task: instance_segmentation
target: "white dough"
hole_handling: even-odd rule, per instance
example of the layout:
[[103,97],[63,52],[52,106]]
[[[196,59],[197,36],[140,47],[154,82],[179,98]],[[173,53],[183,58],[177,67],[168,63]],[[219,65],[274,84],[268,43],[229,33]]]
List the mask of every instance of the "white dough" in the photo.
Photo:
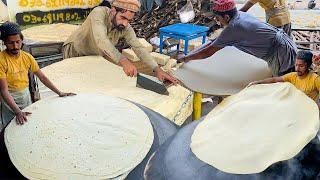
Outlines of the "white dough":
[[316,103],[302,92],[289,83],[276,83],[278,84],[261,85],[257,85],[247,88],[235,95],[228,97],[211,112],[207,116],[204,121],[197,126],[191,139],[192,140],[191,147],[193,153],[201,160],[224,172],[238,174],[245,174],[258,173],[263,171],[271,165],[277,162],[287,160],[292,158],[300,152],[316,135],[319,128],[319,111]]
[[220,50],[210,57],[202,60],[197,60],[186,63],[175,72],[174,73],[177,78],[184,83],[184,85],[194,91],[212,95],[231,95],[236,93],[243,89],[249,83],[253,81],[271,77],[271,73],[266,62],[258,58],[230,46],[231,47],[226,47]]
[[80,26],[76,25],[75,25],[60,23],[57,24],[53,24],[34,26],[29,28],[22,31],[23,36],[24,35],[27,40],[31,40],[33,42],[62,42],[66,41],[69,36]]
[[5,141],[9,154],[11,160],[18,170],[28,179],[99,179],[114,178],[120,175],[125,174],[123,178],[144,159],[150,149],[153,142],[153,131],[152,126],[148,117],[142,110],[133,104],[125,100],[108,96],[101,94],[79,94],[75,96],[63,98],[54,97],[39,101],[26,108],[25,111],[32,112],[32,116],[28,117],[28,122],[21,126],[17,125],[14,120],[9,125],[5,131]]
[[7,6],[1,1],[0,2],[0,22],[4,22],[9,21],[9,17],[8,10]]
[[[133,78],[126,76],[121,67],[113,64],[101,57],[95,56],[85,56],[87,57],[82,57],[66,59],[41,69],[44,73],[57,87],[64,91],[73,92],[97,92],[130,100],[131,101],[136,102],[149,108],[159,113],[172,121],[180,108],[182,110],[179,116],[177,116],[175,123],[181,125],[192,112],[192,96],[187,102],[185,107],[181,108],[184,101],[186,101],[187,97],[190,93],[187,89],[181,86],[172,86],[168,88],[169,96],[161,95],[151,91],[136,87],[136,78]],[[40,90],[41,98],[45,98],[54,95],[54,93],[46,87],[40,84]]]

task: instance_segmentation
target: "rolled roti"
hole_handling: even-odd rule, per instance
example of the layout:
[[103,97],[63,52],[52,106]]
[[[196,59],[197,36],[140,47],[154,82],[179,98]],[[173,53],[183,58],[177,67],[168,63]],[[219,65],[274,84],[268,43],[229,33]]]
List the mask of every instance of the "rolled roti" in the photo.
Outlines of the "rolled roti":
[[144,159],[151,147],[154,136],[152,126],[147,115],[139,108],[130,102],[101,94],[78,94],[77,96],[62,98],[54,97],[39,101],[26,108],[25,111],[32,112],[26,124],[19,126],[13,120],[8,126],[5,131],[5,141],[8,151],[11,160],[18,170],[28,179],[103,179],[119,177],[123,178]]
[[316,135],[319,128],[319,111],[316,103],[302,92],[289,83],[276,83],[278,84],[260,85],[253,86],[245,89],[239,93],[226,99],[211,112],[207,116],[204,121],[197,126],[191,138],[192,142],[190,146],[193,153],[201,160],[224,172],[236,174],[249,174],[262,172],[271,165],[277,162],[287,160],[298,154]]
[[263,60],[253,56],[241,51],[234,47],[225,47],[217,52],[212,56],[206,59],[200,60],[191,61],[185,64],[181,67],[174,73],[177,78],[182,81],[185,86],[194,91],[199,92],[206,94],[213,95],[231,95],[236,93],[242,90],[249,83],[253,81],[263,79],[272,76],[271,72],[268,67],[267,63]]

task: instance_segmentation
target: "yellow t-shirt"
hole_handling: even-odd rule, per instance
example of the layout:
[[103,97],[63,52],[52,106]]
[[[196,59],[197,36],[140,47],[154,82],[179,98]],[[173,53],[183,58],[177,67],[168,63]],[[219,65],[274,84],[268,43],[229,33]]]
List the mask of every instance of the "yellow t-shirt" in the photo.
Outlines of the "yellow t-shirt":
[[5,51],[0,52],[0,79],[6,79],[8,84],[8,89],[11,91],[19,91],[24,89],[29,86],[28,72],[29,68],[32,72],[36,72],[40,69],[37,63],[33,57],[29,54],[21,50],[20,49],[20,53],[19,57],[15,57],[11,56]]
[[299,77],[296,72],[291,72],[293,73],[289,73],[283,76],[284,81],[292,83],[296,88],[304,92],[304,93],[315,101],[317,101],[319,97],[320,85],[320,77],[316,74],[312,72],[309,72],[309,73],[306,77],[302,78]]
[[[283,26],[289,23],[290,23],[290,14],[287,8],[286,10],[285,10],[281,11],[273,16],[272,15],[267,23],[277,27]],[[286,1],[287,0],[249,0],[250,2],[254,4],[259,3],[261,7],[267,11],[270,10],[274,9],[278,7],[287,6]]]

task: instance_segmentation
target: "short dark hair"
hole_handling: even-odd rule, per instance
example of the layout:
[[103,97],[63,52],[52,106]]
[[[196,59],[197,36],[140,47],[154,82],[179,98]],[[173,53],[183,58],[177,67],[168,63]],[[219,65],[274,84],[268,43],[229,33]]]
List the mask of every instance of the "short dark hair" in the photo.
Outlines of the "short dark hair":
[[307,62],[307,67],[310,68],[312,64],[313,53],[310,51],[302,50],[298,52],[297,55],[297,59],[303,60],[306,64]]
[[0,27],[0,39],[3,41],[5,41],[8,36],[15,35],[20,35],[20,37],[23,41],[23,37],[24,38],[21,32],[21,30],[18,24],[10,22],[6,21],[8,22],[3,23]]
[[237,8],[234,8],[231,10],[223,12],[218,11],[214,11],[212,12],[216,15],[224,16],[227,15],[231,18],[230,19],[234,18],[237,14],[238,12]]

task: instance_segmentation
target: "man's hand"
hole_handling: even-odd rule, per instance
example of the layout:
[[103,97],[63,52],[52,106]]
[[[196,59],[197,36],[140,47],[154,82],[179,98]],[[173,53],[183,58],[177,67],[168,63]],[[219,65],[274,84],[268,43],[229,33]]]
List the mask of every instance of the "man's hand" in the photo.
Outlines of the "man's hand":
[[126,58],[124,58],[120,60],[119,63],[123,68],[123,69],[127,76],[133,77],[137,76],[137,68]]
[[67,93],[61,92],[58,94],[59,96],[60,97],[73,96],[77,94],[73,93]]
[[156,67],[154,70],[158,79],[162,82],[166,81],[166,80],[174,84],[175,85],[179,84],[178,83],[178,80],[165,72],[159,67]]
[[31,114],[30,112],[24,112],[20,111],[15,114],[16,116],[16,123],[19,125],[23,125],[25,121],[26,123],[27,121],[27,116]]
[[177,61],[180,62],[188,62],[188,60],[186,58],[185,54],[181,53],[182,54],[178,54]]
[[260,83],[258,81],[254,81],[250,83],[245,87],[247,88],[253,85],[256,85]]
[[318,66],[319,64],[320,66],[320,54],[316,55],[313,55],[313,59],[312,60],[314,64]]

